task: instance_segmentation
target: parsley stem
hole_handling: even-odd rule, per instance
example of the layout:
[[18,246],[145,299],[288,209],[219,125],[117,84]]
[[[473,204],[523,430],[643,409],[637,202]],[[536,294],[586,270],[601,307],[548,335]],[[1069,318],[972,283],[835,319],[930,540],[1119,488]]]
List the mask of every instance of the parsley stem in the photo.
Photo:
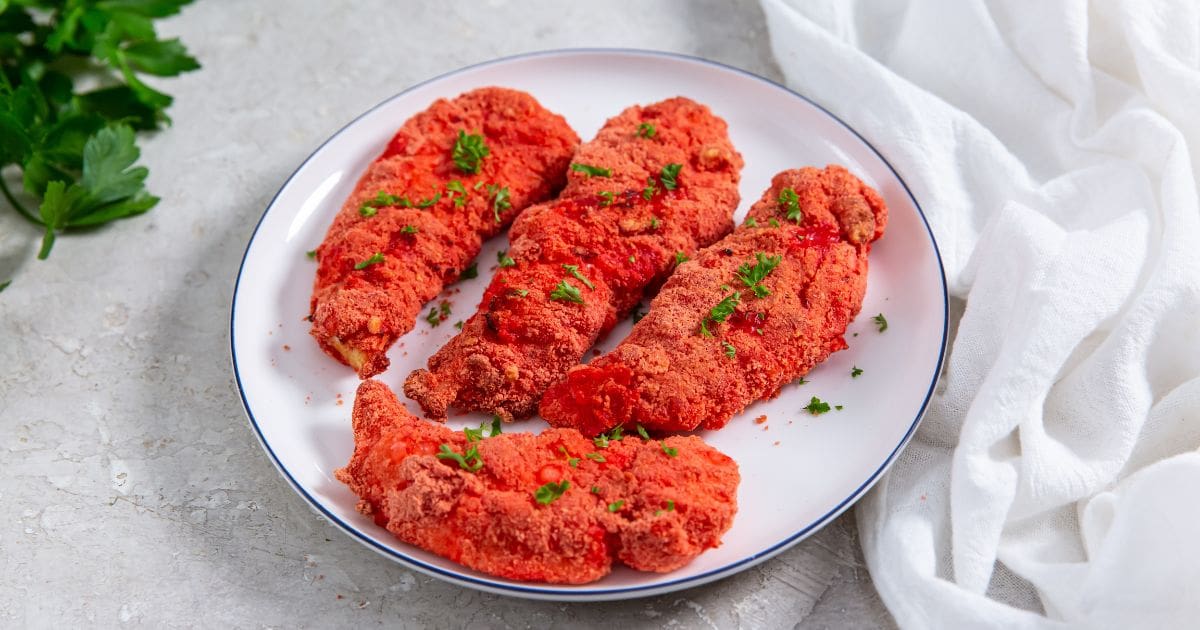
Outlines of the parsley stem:
[[27,220],[39,226],[46,225],[18,201],[11,192],[3,178],[4,177],[0,177],[0,191],[12,207]]

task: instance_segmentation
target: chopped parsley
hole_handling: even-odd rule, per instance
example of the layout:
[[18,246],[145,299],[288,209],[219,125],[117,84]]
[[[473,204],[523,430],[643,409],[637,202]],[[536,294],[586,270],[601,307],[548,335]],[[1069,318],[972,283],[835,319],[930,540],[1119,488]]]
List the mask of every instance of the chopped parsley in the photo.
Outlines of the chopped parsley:
[[478,277],[478,263],[474,261],[460,273],[458,280],[466,280]]
[[648,433],[644,427],[640,423],[636,425],[637,433],[645,440],[649,440],[650,438]]
[[571,457],[566,461],[570,467],[577,468],[580,458],[575,457]]
[[769,219],[769,225],[774,228],[776,228],[780,227],[780,226],[779,222],[773,217]]
[[479,427],[474,429],[467,427],[463,429],[468,442],[474,442],[479,441],[486,437],[494,437],[502,432],[500,426],[501,420],[498,415],[493,415],[489,434],[485,436],[484,432],[487,427],[487,422],[481,422]]
[[494,437],[502,433],[501,424],[502,426],[502,420],[499,415],[493,414],[492,419],[491,428],[491,432],[489,437]]
[[667,511],[675,511],[675,502],[672,500],[668,500],[667,503]]
[[663,452],[670,457],[675,457],[679,454],[677,448],[667,446],[664,441],[663,443],[662,441],[661,446]]
[[564,279],[559,282],[549,296],[550,300],[566,301],[580,304],[584,303],[580,290],[576,287],[572,285]]
[[577,265],[573,265],[563,264],[562,267],[591,290],[595,289],[594,284],[581,274]]
[[566,479],[558,483],[553,482],[547,483],[537,489],[534,494],[536,502],[546,506],[561,497],[570,486],[570,482]]
[[656,216],[652,216],[648,227],[652,230],[656,230],[661,225],[661,221]]
[[795,384],[798,386],[803,385],[808,383],[809,381],[801,377],[795,381]]
[[435,455],[439,459],[447,459],[457,462],[460,468],[469,472],[475,472],[482,468],[484,464],[482,459],[479,454],[476,446],[472,446],[462,454],[457,453],[447,444],[442,443],[439,447],[439,452]]
[[366,267],[384,262],[385,258],[381,252],[377,252],[368,258],[354,265],[354,270],[360,270],[365,269]]
[[375,216],[379,210],[376,207],[365,204],[359,207],[359,211],[360,215],[365,218],[369,218]]
[[852,366],[851,374],[852,378],[856,378],[862,374],[863,372],[864,371],[856,366],[854,366],[853,368]]
[[608,447],[610,441],[619,441],[623,439],[623,426],[616,426],[607,434],[602,433],[593,439],[594,444],[599,448],[603,449]]
[[655,137],[656,133],[656,128],[652,123],[644,122],[638,125],[637,136],[640,137],[649,139]]
[[680,251],[675,253],[674,257],[675,265],[677,266],[691,259],[684,253],[685,252]]
[[475,174],[479,172],[482,160],[490,154],[490,150],[485,143],[483,135],[466,134],[465,130],[460,129],[452,151],[452,158],[457,168],[464,173]]
[[584,455],[588,458],[597,462],[602,463],[606,462],[606,459],[600,454],[596,452],[592,452]]
[[592,486],[590,491],[594,494],[600,494],[602,489],[598,486]]
[[739,266],[736,273],[739,280],[754,293],[755,297],[762,298],[770,295],[770,290],[765,287],[761,283],[770,272],[779,265],[782,259],[780,255],[768,256],[759,251],[756,255],[756,263],[752,266],[746,263]]
[[801,222],[803,215],[799,205],[799,199],[797,194],[794,189],[789,187],[782,190],[778,198],[778,203],[780,207],[786,211],[786,218],[797,223]]
[[744,225],[748,227],[757,227],[757,221],[755,217],[749,217],[745,220]]
[[618,501],[608,504],[607,508],[610,513],[614,513],[621,509],[624,504],[624,500],[618,500]]
[[416,203],[415,206],[422,209],[427,208],[435,204],[441,198],[442,194],[439,190],[434,196]]
[[888,329],[888,323],[882,312],[872,318],[878,328],[878,332],[882,333]]
[[499,268],[511,267],[516,265],[515,260],[508,255],[506,250],[498,250],[497,257]]
[[741,299],[741,293],[736,291],[721,300],[720,302],[711,309],[709,315],[702,320],[700,324],[700,335],[707,337],[711,337],[712,335],[708,328],[708,324],[722,323],[734,312]]
[[815,416],[830,411],[831,407],[827,402],[821,401],[818,397],[814,396],[811,399],[809,404],[803,408],[811,414]]
[[509,198],[510,193],[508,187],[499,187],[493,184],[487,184],[488,195],[492,196],[492,203],[494,215],[494,219],[496,223],[501,223],[500,213],[512,207]]
[[398,197],[390,194],[383,190],[379,190],[374,198],[367,200],[360,206],[359,211],[360,215],[364,217],[372,217],[377,213],[377,209],[386,206],[394,206],[411,207],[411,202],[405,197]]
[[438,306],[431,308],[430,312],[425,316],[425,320],[429,323],[431,327],[435,327],[448,318],[451,312],[450,302],[443,300]]
[[446,188],[450,193],[449,197],[452,201],[455,207],[462,207],[467,201],[468,197],[468,193],[463,183],[458,180],[453,180],[446,185]]
[[463,330],[464,322],[461,320],[455,322],[454,327],[459,330]]
[[571,166],[571,171],[583,173],[589,177],[611,177],[611,169],[579,163],[573,163]]
[[647,178],[647,186],[643,189],[642,194],[643,199],[650,200],[657,191],[657,184],[654,178],[652,176]]
[[843,405],[835,405],[835,407],[834,408],[839,411],[840,411],[843,409]]
[[527,289],[516,289],[512,292],[517,296],[523,298],[527,296],[529,292]]
[[608,206],[612,204],[614,200],[614,193],[609,191],[601,191],[597,194],[601,199],[600,206],[604,207]]
[[306,254],[307,258],[315,260],[317,257],[317,252],[314,248],[314,250],[309,250]]
[[668,190],[674,190],[678,187],[677,179],[683,165],[676,163],[672,163],[662,167],[660,174],[660,180],[664,188]]
[[401,233],[406,234],[414,234],[418,233],[419,229],[418,227],[410,224],[401,228]]
[[722,341],[722,346],[724,350],[725,355],[730,358],[734,358],[736,355],[736,347],[728,341]]

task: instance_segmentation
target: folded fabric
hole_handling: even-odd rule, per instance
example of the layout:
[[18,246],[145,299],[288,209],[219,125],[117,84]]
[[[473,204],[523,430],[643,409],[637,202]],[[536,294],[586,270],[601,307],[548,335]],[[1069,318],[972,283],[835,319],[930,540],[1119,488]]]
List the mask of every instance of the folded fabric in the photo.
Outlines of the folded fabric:
[[946,370],[915,440],[856,510],[865,556],[882,599],[903,627],[1196,627],[1200,620],[1200,404],[1200,111],[1200,6],[1189,2],[991,3],[949,0],[874,4],[791,0],[762,0],[776,59],[789,85],[832,111],[868,138],[899,171],[924,209],[942,251],[955,317]]

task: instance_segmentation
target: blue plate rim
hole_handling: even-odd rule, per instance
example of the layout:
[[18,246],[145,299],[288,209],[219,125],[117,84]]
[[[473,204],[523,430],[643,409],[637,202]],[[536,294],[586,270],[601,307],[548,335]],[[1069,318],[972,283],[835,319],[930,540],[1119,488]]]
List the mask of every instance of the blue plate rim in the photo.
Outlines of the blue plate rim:
[[[230,312],[230,350],[232,369],[243,409],[263,449],[294,490],[313,508],[353,538],[377,552],[412,568],[459,585],[512,596],[572,601],[611,599],[615,596],[644,597],[701,585],[730,575],[760,563],[791,547],[826,525],[851,506],[876,483],[911,439],[924,416],[943,368],[947,343],[949,312],[948,290],[942,258],[933,231],[920,205],[907,184],[887,158],[854,128],[814,100],[777,82],[734,66],[687,54],[646,49],[598,47],[554,49],[528,52],[494,59],[462,67],[419,82],[385,99],[348,122],[318,146],[291,174],[266,206],[249,239],[235,280]],[[327,145],[360,120],[386,104],[422,86],[474,69],[529,58],[580,54],[613,54],[634,57],[668,58],[707,65],[755,79],[799,98],[818,109],[853,134],[883,162],[900,183],[916,209],[929,237],[938,265],[943,297],[943,325],[941,347],[928,391],[913,421],[902,439],[879,467],[853,492],[825,514],[790,536],[763,551],[701,574],[657,584],[582,591],[504,583],[451,572],[400,553],[380,544],[327,509],[301,486],[267,442],[249,405],[238,369],[235,324],[238,294],[247,258],[264,220],[280,194],[286,189],[298,173]]]

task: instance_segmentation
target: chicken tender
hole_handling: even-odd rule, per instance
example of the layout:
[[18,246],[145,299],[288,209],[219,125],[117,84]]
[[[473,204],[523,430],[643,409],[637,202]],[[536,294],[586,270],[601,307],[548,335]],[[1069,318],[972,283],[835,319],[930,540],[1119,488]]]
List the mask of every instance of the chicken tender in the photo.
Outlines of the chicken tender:
[[718,429],[753,401],[777,395],[780,389],[846,345],[843,333],[860,309],[865,292],[870,245],[885,231],[888,210],[880,196],[841,166],[829,166],[823,170],[808,168],[780,172],[739,229],[680,266],[652,303],[648,313],[616,349],[570,371],[563,380],[546,390],[539,412],[553,426],[574,428],[589,436],[634,422],[656,430]]
[[670,437],[663,440],[643,440],[636,435],[592,440],[571,429],[551,429],[539,435],[519,434],[487,435],[488,429],[459,432],[411,416],[385,384],[367,379],[358,389],[353,412],[355,447],[351,462],[335,474],[361,498],[358,510],[404,541],[485,573],[516,580],[574,584],[596,581],[610,572],[614,558],[639,571],[668,572],[683,566],[703,551],[719,545],[736,512],[736,493],[740,478],[736,462],[694,437]]
[[739,200],[737,185],[743,161],[728,140],[726,124],[703,106],[681,97],[644,107],[631,107],[606,123],[594,140],[584,144],[573,161],[567,186],[558,200],[532,208],[514,222],[510,235],[512,264],[499,269],[484,295],[477,313],[466,321],[461,332],[429,359],[429,369],[413,371],[403,389],[432,418],[444,418],[449,406],[496,413],[506,420],[531,416],[544,389],[577,364],[586,351],[637,304],[647,289],[657,288],[679,260],[728,233],[732,227],[731,215]]
[[500,232],[527,206],[553,197],[564,185],[566,168],[580,141],[562,117],[545,109],[527,93],[499,88],[480,88],[450,100],[440,99],[405,123],[363,175],[317,249],[318,267],[311,302],[312,334],[327,354],[352,367],[364,379],[387,368],[386,352],[399,337],[411,330],[422,307],[465,269],[480,250],[482,241]]

